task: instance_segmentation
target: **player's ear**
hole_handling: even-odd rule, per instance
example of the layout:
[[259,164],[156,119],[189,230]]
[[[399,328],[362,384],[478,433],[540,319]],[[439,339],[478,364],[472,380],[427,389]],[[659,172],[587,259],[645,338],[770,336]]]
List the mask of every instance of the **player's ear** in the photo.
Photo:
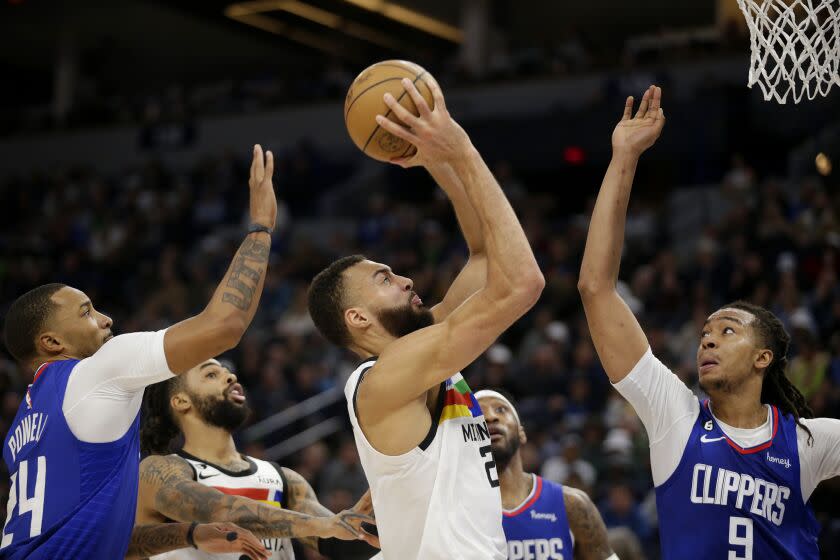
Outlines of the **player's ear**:
[[179,391],[171,396],[170,403],[173,409],[177,412],[183,413],[189,410],[192,405],[191,401],[189,397],[185,392]]
[[367,328],[371,323],[368,313],[363,308],[357,307],[350,307],[344,311],[344,319],[348,328],[363,329]]
[[39,351],[39,353],[49,355],[58,355],[65,351],[66,347],[64,337],[53,331],[46,331],[39,335],[36,341],[36,346]]
[[759,349],[754,361],[754,367],[761,370],[765,370],[773,362],[774,356],[772,350],[768,349]]
[[527,435],[525,431],[523,426],[520,424],[518,428],[518,431],[520,440],[520,444],[526,444],[528,440]]

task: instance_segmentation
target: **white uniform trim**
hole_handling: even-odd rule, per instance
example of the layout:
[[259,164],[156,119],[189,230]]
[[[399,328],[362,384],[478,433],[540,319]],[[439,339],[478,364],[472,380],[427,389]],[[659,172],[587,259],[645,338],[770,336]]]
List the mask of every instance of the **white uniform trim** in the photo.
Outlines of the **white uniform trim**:
[[[79,362],[70,373],[62,406],[65,417],[72,432],[81,441],[93,443],[111,442],[120,439],[129,429],[140,410],[144,387],[175,376],[169,369],[164,350],[165,329],[155,332],[139,332],[117,336],[109,340],[93,355]],[[44,374],[49,376],[49,367]]]
[[498,478],[490,451],[489,434],[482,415],[475,415],[477,407],[459,372],[442,385],[439,401],[426,438],[420,445],[399,456],[389,456],[377,451],[366,438],[358,422],[354,398],[362,377],[375,363],[369,359],[350,375],[345,387],[348,410],[360,459],[370,486],[384,560],[503,560],[508,555],[502,525],[501,497],[498,486]]

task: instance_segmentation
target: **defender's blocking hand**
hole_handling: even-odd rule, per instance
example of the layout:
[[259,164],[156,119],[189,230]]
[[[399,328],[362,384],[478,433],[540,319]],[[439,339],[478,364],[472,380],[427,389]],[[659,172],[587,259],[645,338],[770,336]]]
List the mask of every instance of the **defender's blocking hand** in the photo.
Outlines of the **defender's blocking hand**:
[[632,115],[634,101],[632,96],[627,98],[622,119],[615,128],[612,137],[613,152],[628,152],[632,155],[637,157],[654,144],[660,135],[665,123],[665,117],[661,105],[661,88],[652,84],[644,94],[635,116]]
[[250,196],[250,218],[253,223],[263,225],[273,230],[275,225],[277,210],[277,204],[272,179],[274,168],[274,159],[272,151],[267,151],[264,157],[261,145],[257,144],[254,148],[249,180]]

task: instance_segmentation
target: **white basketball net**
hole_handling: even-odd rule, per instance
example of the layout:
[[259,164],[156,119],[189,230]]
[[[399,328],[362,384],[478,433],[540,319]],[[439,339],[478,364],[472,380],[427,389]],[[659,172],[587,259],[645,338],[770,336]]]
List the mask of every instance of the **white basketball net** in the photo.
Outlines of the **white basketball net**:
[[840,85],[839,65],[840,61],[840,1],[832,0],[737,0],[749,26],[751,45],[751,57],[748,84],[750,88],[757,82],[766,101],[773,99],[784,105],[790,95],[797,104],[805,96],[812,101],[817,95],[826,96],[834,85]]

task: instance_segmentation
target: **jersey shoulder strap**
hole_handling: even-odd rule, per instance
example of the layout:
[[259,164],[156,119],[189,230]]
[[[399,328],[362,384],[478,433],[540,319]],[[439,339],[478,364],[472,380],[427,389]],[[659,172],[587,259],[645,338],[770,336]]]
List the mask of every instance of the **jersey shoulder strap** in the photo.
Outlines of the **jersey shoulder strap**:
[[282,467],[277,463],[273,461],[266,461],[275,468],[282,482],[283,488],[281,503],[281,507],[284,509],[289,509],[289,487],[288,480],[284,472]]

